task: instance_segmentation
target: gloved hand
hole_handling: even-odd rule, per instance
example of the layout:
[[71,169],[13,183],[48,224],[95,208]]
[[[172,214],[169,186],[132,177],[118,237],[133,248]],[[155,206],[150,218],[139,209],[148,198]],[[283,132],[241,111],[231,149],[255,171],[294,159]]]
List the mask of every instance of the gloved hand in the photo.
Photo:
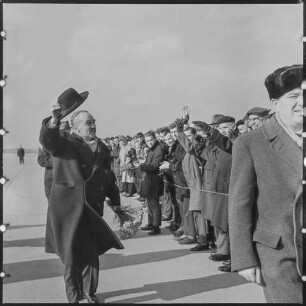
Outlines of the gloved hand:
[[239,132],[236,131],[232,129],[229,129],[228,134],[228,138],[232,141],[236,139],[239,135]]
[[176,118],[175,124],[176,122],[177,131],[178,133],[183,132],[184,128],[185,119],[178,118],[177,120]]
[[189,118],[190,118],[189,115],[190,114],[186,114],[185,118],[184,119],[184,124],[188,124]]

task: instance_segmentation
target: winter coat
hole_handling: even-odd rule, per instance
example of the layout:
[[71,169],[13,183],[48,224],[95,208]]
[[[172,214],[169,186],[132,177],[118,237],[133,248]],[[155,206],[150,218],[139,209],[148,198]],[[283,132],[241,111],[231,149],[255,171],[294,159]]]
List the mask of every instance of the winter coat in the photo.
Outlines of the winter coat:
[[140,169],[142,172],[142,178],[141,183],[140,196],[146,198],[159,198],[163,193],[163,181],[162,176],[159,175],[159,167],[164,158],[165,153],[163,148],[157,140],[152,147],[148,149],[148,151],[145,162],[140,165]]
[[40,141],[43,146],[53,157],[53,179],[47,216],[47,220],[45,246],[46,252],[57,254],[65,266],[72,266],[87,263],[92,251],[92,243],[96,243],[97,255],[101,255],[111,248],[123,249],[122,244],[103,219],[103,205],[105,197],[109,197],[112,205],[120,206],[120,197],[118,188],[115,183],[115,176],[110,167],[110,151],[102,141],[98,140],[97,150],[94,154],[87,144],[78,135],[59,132],[59,126],[50,129],[47,125],[51,117],[44,119],[40,133]]
[[274,116],[259,128],[242,135],[235,140],[233,147],[233,156],[232,171],[230,180],[229,215],[229,227],[232,271],[244,269],[260,265],[264,281],[267,285],[264,289],[268,297],[268,302],[285,303],[302,303],[302,264],[303,260],[302,245],[302,230],[303,208],[302,197],[303,151],[292,139],[277,121]]

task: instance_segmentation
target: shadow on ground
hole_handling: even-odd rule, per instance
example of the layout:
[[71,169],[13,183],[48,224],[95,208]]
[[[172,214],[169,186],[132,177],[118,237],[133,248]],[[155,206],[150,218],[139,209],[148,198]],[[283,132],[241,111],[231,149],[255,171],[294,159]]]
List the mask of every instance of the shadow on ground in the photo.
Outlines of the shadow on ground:
[[[214,275],[199,278],[157,283],[147,284],[141,287],[130,289],[114,291],[106,293],[97,294],[100,302],[105,302],[105,300],[116,297],[116,299],[112,299],[110,303],[144,303],[153,300],[160,299],[166,301],[171,301],[209,291],[241,285],[247,283],[243,278],[236,273],[226,273],[222,274]],[[143,294],[147,292],[149,294],[140,296],[120,299],[120,296],[131,294]],[[153,290],[156,293],[152,293]]]
[[[4,271],[11,276],[4,279],[4,284],[41,279],[63,276],[64,270],[64,266],[58,258],[48,259],[14,263],[4,264]],[[136,265],[134,269],[141,269],[141,266],[137,268],[137,265],[161,261],[173,259],[190,254],[189,249],[175,249],[177,250],[160,251],[124,256],[121,254],[107,254],[100,256],[100,270],[104,270]]]

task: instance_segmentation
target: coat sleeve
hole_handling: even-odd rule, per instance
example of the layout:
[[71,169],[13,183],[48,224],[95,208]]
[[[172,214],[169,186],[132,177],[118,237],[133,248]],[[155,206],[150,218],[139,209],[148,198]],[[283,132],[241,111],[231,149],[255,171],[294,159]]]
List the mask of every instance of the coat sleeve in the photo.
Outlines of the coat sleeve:
[[186,152],[190,153],[190,154],[194,153],[194,149],[191,143],[187,137],[184,132],[180,132],[179,134],[178,132],[178,138],[177,138],[180,144]]
[[43,149],[39,152],[38,159],[38,164],[42,167],[48,168],[52,168],[53,166],[53,161],[51,155],[44,149]]
[[232,150],[233,142],[227,137],[223,135],[216,129],[214,129],[212,133],[208,138],[209,141],[214,144],[222,150],[228,153],[232,154]]
[[55,155],[57,150],[61,150],[62,146],[63,148],[67,142],[67,141],[64,137],[60,137],[60,132],[59,128],[60,124],[53,128],[49,128],[48,125],[49,120],[50,121],[51,117],[47,117],[49,118],[44,119],[42,123],[42,127],[41,127],[39,140],[42,145],[51,155]]
[[250,150],[240,137],[235,142],[233,152],[233,157],[229,191],[229,231],[230,239],[231,259],[232,271],[242,270],[243,269],[259,266],[259,260],[253,242],[253,236],[255,216],[255,204],[257,192],[257,180],[254,166]]
[[106,197],[107,196],[110,200],[110,205],[113,206],[120,206],[121,204],[120,196],[120,192],[118,187],[116,184],[116,179],[115,174],[111,171],[112,173],[112,177],[111,182],[107,191]]
[[154,150],[153,155],[154,153],[153,158],[151,163],[144,163],[140,165],[140,170],[144,172],[155,172],[155,173],[159,172],[159,168],[160,164],[164,158],[165,153],[161,145],[160,145]]

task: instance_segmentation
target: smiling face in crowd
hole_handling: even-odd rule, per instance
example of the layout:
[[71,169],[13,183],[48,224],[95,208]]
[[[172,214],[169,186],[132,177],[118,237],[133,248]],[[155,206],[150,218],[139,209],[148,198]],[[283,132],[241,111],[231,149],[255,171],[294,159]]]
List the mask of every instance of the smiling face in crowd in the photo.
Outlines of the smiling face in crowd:
[[150,135],[151,136],[145,136],[145,140],[147,145],[149,148],[153,147],[154,143],[156,142],[156,138],[155,137]]
[[178,127],[173,127],[175,128],[170,129],[170,132],[173,139],[176,140],[178,135],[177,128]]
[[185,131],[184,132],[186,136],[189,140],[189,141],[194,142],[194,141],[196,134],[197,133],[192,133],[194,132],[190,129],[189,129]]
[[274,105],[276,105],[276,111],[287,126],[292,130],[297,131],[301,129],[303,124],[303,90],[299,87],[288,92],[282,96],[278,99],[273,99],[271,100]]
[[248,132],[248,129],[246,125],[242,124],[237,127],[240,134],[243,134]]
[[248,116],[248,121],[251,128],[254,129],[261,127],[264,122],[268,120],[268,118],[267,117],[263,117],[253,114],[252,114]]
[[96,126],[94,117],[89,113],[87,112],[82,112],[78,114],[76,118],[74,118],[74,125],[73,129],[75,133],[85,140],[91,140],[95,138],[96,136]]
[[218,129],[221,134],[227,137],[228,137],[229,130],[233,127],[235,123],[233,122],[227,122],[219,124]]
[[174,144],[174,140],[171,135],[171,133],[167,133],[164,138],[165,143],[170,147]]

